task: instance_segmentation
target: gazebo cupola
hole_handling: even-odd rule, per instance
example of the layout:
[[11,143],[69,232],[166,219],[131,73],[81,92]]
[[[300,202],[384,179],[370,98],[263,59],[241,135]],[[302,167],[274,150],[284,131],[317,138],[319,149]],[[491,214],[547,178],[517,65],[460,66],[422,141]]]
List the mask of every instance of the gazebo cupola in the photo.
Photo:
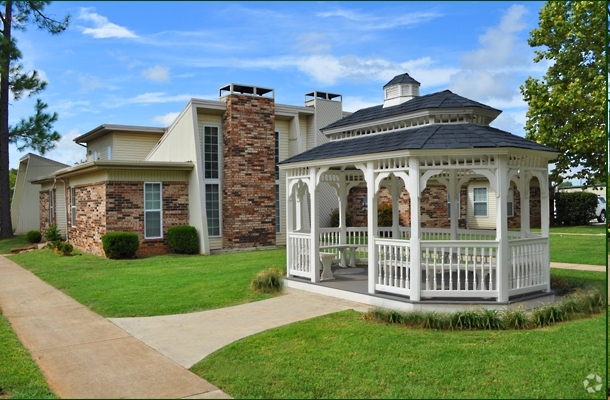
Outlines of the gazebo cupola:
[[419,91],[420,83],[411,77],[406,73],[396,76],[384,86],[384,101],[383,108],[389,107],[401,104],[414,98],[419,96]]

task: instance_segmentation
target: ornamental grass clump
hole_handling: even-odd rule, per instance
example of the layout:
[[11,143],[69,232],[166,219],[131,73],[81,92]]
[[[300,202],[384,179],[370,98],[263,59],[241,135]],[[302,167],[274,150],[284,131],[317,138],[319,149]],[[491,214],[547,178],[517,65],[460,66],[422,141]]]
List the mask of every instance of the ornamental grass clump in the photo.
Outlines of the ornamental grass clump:
[[251,282],[251,289],[259,292],[266,293],[276,293],[280,292],[283,288],[283,281],[284,271],[281,269],[272,267],[257,273]]
[[135,258],[139,245],[139,239],[137,233],[123,232],[112,232],[102,236],[102,241],[103,249],[107,257],[111,259],[118,259]]

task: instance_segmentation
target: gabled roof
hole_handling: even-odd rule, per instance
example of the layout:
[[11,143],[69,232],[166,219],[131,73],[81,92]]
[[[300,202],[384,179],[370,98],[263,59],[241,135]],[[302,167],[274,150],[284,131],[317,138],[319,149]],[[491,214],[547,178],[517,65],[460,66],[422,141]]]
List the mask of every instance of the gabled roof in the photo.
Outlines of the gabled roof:
[[22,162],[28,161],[30,159],[38,159],[48,164],[56,165],[57,166],[61,168],[64,168],[70,166],[67,164],[65,164],[45,157],[31,153],[27,153],[27,154],[21,157],[19,161]]
[[401,104],[385,108],[381,105],[365,108],[357,111],[345,118],[339,120],[323,128],[322,131],[329,129],[368,121],[372,121],[420,110],[429,109],[435,109],[474,108],[478,108],[495,112],[499,114],[501,111],[481,103],[466,98],[453,93],[448,90],[417,97]]
[[465,123],[458,124],[431,124],[419,128],[399,130],[386,133],[366,135],[348,139],[331,141],[284,160],[280,164],[308,161],[404,150],[431,150],[493,148],[515,148],[553,152],[558,151],[494,127]]
[[383,86],[384,89],[389,86],[404,83],[414,83],[419,85],[421,83],[414,79],[406,73],[396,76],[389,82],[387,84]]

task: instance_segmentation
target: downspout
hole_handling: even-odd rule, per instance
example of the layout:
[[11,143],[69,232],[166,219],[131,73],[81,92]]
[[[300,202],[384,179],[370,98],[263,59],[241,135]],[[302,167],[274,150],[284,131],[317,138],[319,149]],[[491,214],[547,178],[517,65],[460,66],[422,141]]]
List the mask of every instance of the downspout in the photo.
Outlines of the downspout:
[[69,240],[69,234],[68,215],[67,196],[67,186],[65,180],[62,178],[58,178],[63,182],[64,188],[64,201],[66,228],[66,235],[65,233],[67,243]]

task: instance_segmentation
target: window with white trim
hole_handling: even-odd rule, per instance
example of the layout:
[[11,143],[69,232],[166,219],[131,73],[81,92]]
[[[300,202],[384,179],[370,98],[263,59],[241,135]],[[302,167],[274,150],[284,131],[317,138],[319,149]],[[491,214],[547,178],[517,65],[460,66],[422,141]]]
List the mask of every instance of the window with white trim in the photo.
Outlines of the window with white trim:
[[98,152],[99,151],[94,151],[93,154],[93,160],[96,161],[99,159]]
[[514,215],[514,190],[512,186],[510,186],[508,190],[507,199],[507,216],[509,217],[513,217]]
[[280,160],[279,151],[280,153],[280,132],[275,130],[275,135],[274,139],[275,143],[275,196],[276,194],[275,203],[276,229],[276,233],[281,233],[281,210],[280,187],[280,173],[278,164]]
[[208,236],[213,237],[221,236],[221,217],[220,194],[220,129],[216,126],[203,126],[203,161],[204,167],[206,216],[208,227]]
[[145,238],[147,239],[162,238],[162,203],[161,182],[144,182],[144,222]]
[[476,218],[477,216],[484,217],[488,217],[488,191],[487,187],[474,187],[473,190],[473,214]]
[[76,188],[72,185],[70,194],[71,200],[71,212],[70,210],[71,218],[71,225],[72,227],[76,227]]
[[109,146],[107,148],[107,160],[112,160],[112,148],[113,147]]
[[[451,200],[449,192],[447,195],[447,210],[448,219],[451,219]],[[459,220],[460,212],[460,195],[458,195],[457,202],[457,206],[458,218]]]

